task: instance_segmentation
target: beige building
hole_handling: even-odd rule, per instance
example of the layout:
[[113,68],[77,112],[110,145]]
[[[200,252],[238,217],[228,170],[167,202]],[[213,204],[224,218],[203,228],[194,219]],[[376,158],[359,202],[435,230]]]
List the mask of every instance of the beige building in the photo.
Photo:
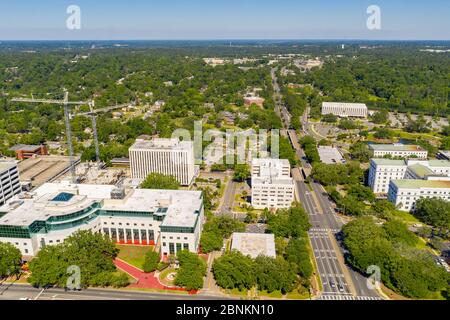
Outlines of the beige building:
[[157,139],[147,140],[137,139],[134,145],[130,147],[129,154],[131,173],[132,178],[140,179],[144,179],[151,173],[160,173],[166,175],[172,175],[179,181],[181,185],[190,185],[194,178],[196,169],[195,165],[193,141],[181,141],[177,139]]
[[322,102],[322,115],[331,114],[340,117],[352,117],[367,118],[368,114],[368,109],[365,104],[357,103],[350,103],[328,102]]
[[294,182],[290,175],[291,166],[288,160],[284,159],[263,159],[253,159],[252,164],[252,185],[251,204],[256,209],[262,209],[266,208],[271,209],[275,209],[290,208],[294,199]]

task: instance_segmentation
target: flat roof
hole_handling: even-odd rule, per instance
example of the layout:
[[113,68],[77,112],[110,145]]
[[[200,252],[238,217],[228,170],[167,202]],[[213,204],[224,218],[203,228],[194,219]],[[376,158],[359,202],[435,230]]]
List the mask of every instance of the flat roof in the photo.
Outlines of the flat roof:
[[421,147],[417,145],[394,144],[369,144],[369,148],[375,151],[427,151]]
[[18,144],[8,149],[11,151],[16,151],[20,150],[30,152],[36,151],[37,149],[41,148],[42,145],[30,145],[22,144]]
[[434,167],[450,167],[450,161],[448,160],[429,160],[429,166]]
[[377,165],[381,165],[396,166],[407,166],[407,163],[403,160],[384,159],[382,158],[375,158],[370,160]]
[[18,165],[16,164],[18,163],[11,161],[0,161],[0,172],[6,170],[8,170]]
[[447,188],[445,189],[450,189],[450,181],[440,180],[425,180],[407,179],[403,179],[401,180],[391,180],[391,184],[392,183],[399,188],[406,189],[426,189],[424,188],[431,189],[442,189]]
[[360,108],[367,109],[367,108],[366,104],[362,103],[352,103],[334,102],[323,102],[322,105],[324,107],[328,106],[331,107],[350,108]]
[[167,139],[157,138],[155,139],[147,140],[141,139],[137,139],[133,145],[128,150],[139,150],[162,149],[166,149],[171,150],[169,149],[183,150],[187,148],[193,148],[193,141],[181,141],[177,139]]
[[[37,220],[46,221],[52,216],[58,216],[80,211],[96,203],[102,203],[102,210],[119,211],[155,212],[160,208],[166,208],[167,212],[162,224],[163,226],[186,227],[194,227],[198,216],[197,212],[201,209],[203,201],[201,191],[169,190],[128,189],[124,199],[111,199],[111,191],[115,189],[115,185],[99,185],[73,184],[66,181],[59,183],[47,183],[38,188],[33,192],[28,194],[28,198],[15,197],[1,207],[0,211],[9,212],[0,219],[0,224],[26,226]],[[63,193],[69,194],[73,196],[64,197],[64,201],[53,201]]]
[[[256,158],[252,160],[252,171],[255,166],[259,167],[259,174],[252,174],[252,184],[284,184],[288,185],[293,184],[293,180],[290,176],[290,162],[286,159],[260,158]],[[289,176],[283,175],[283,169],[289,168]]]
[[250,257],[255,258],[261,255],[276,258],[275,241],[274,234],[248,233],[233,233],[232,238],[232,244],[231,249],[240,251],[242,254],[252,256]]
[[412,171],[415,175],[423,179],[424,177],[435,175],[435,174],[432,170],[425,166],[421,164],[417,163],[418,164],[414,164],[408,167],[408,170]]
[[337,148],[329,146],[318,146],[318,151],[321,161],[322,162],[326,164],[334,164],[345,163],[345,160],[340,152]]

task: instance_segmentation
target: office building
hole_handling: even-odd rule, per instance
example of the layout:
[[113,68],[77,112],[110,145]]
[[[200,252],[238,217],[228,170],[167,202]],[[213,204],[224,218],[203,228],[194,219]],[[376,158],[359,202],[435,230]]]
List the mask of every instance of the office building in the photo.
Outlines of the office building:
[[428,151],[419,146],[415,145],[393,144],[370,144],[369,149],[373,151],[373,158],[382,158],[389,155],[393,158],[412,158],[427,159],[428,155]]
[[350,103],[328,102],[322,102],[322,115],[331,114],[340,117],[352,117],[367,118],[368,114],[368,109],[365,104],[355,103]]
[[288,160],[284,159],[260,159],[252,159],[252,187],[251,204],[256,209],[265,209],[263,208],[274,209],[289,208],[294,200],[294,182],[290,175],[291,166]]
[[15,195],[21,193],[21,186],[19,178],[19,174],[17,164],[14,162],[8,162],[0,161],[0,206],[4,204],[7,200],[11,199]]
[[193,181],[196,171],[194,155],[194,146],[192,141],[181,141],[177,139],[153,139],[151,140],[137,139],[134,145],[129,148],[129,156],[132,178],[140,179],[144,179],[151,173],[157,173],[174,176],[179,181],[181,185],[190,185]]
[[375,194],[388,194],[391,179],[392,180],[415,179],[428,180],[447,180],[450,176],[450,161],[440,160],[402,160],[380,159],[372,159],[370,164],[368,184],[372,189]]
[[71,184],[67,182],[47,183],[38,188],[34,192],[15,197],[0,208],[0,241],[10,243],[18,247],[24,256],[33,257],[43,246],[61,243],[77,230],[88,230],[105,234],[116,243],[142,245],[158,245],[162,257],[175,254],[182,249],[197,253],[204,219],[203,199],[200,191],[128,189],[119,189],[112,185]]
[[450,202],[450,179],[446,180],[418,180],[406,179],[404,180],[392,180],[390,183],[388,198],[399,210],[406,211],[410,211],[415,209],[416,201],[423,198],[439,198]]

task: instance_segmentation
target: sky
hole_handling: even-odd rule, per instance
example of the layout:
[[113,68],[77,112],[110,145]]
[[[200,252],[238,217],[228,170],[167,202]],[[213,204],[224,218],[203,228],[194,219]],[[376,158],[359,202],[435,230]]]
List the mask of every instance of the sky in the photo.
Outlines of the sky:
[[[397,40],[450,40],[450,0],[275,0],[70,0],[0,0],[0,40],[179,40],[242,39],[342,39]],[[69,5],[77,5],[81,12],[81,30],[68,30],[66,22],[70,15],[66,12]],[[380,7],[381,30],[368,30],[367,23],[369,16],[367,9],[371,4]]]

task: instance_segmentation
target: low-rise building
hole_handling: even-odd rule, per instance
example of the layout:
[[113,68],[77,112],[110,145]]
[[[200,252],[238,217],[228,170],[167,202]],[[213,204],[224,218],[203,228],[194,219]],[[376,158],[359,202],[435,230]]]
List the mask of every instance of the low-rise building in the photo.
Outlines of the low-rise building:
[[43,246],[61,243],[77,230],[89,230],[103,233],[119,244],[159,245],[162,257],[176,253],[182,249],[197,253],[204,219],[204,214],[202,193],[198,191],[128,189],[119,189],[112,185],[71,184],[67,182],[49,183],[37,188],[34,192],[15,197],[0,208],[0,241],[10,243],[19,248],[24,256],[34,256]]
[[435,180],[446,180],[450,175],[450,161],[440,160],[402,160],[380,159],[372,159],[370,164],[368,184],[372,189],[375,194],[386,194],[389,192],[390,180],[414,179]]
[[327,164],[342,164],[346,162],[338,148],[331,146],[320,146],[318,147],[318,151],[320,158],[321,162]]
[[240,252],[244,255],[249,256],[252,258],[255,258],[259,256],[265,256],[269,257],[276,258],[275,241],[274,234],[248,233],[233,233],[232,237],[231,250],[236,250]]
[[416,201],[422,198],[439,198],[450,202],[450,180],[432,180],[410,179],[405,179],[403,180],[391,180],[389,191],[388,198],[399,210],[406,211],[410,211],[415,209]]
[[369,149],[373,151],[373,156],[376,158],[382,158],[388,155],[394,158],[413,158],[426,159],[428,156],[428,151],[417,145],[407,145],[398,143],[396,144],[370,144]]
[[19,180],[19,174],[17,164],[14,162],[0,161],[0,205],[3,205],[5,202],[21,192],[21,184]]
[[248,97],[244,97],[244,102],[245,106],[249,106],[254,104],[262,108],[264,105],[265,99],[261,97],[255,96],[246,96]]
[[274,209],[289,208],[294,200],[294,182],[290,175],[291,166],[288,160],[284,159],[278,159],[260,158],[252,160],[252,187],[251,204],[256,209]]
[[352,117],[367,118],[368,114],[368,109],[366,105],[361,103],[351,103],[329,102],[322,102],[322,115],[331,114],[336,116],[345,118],[348,117]]
[[14,151],[16,154],[17,159],[22,160],[30,158],[36,155],[48,155],[47,147],[44,145],[31,145],[19,144],[14,146],[9,149],[10,151]]

